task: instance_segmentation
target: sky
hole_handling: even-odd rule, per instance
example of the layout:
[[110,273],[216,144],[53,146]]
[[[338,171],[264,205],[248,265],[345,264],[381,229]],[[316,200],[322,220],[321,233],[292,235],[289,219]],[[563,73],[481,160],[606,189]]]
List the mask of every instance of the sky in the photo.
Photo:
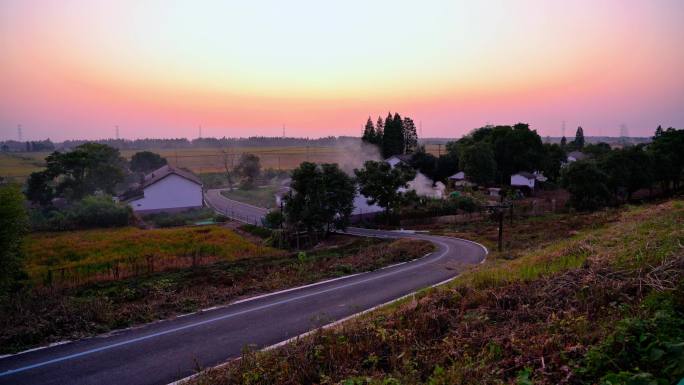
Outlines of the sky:
[[620,125],[625,125],[630,136],[651,136],[657,125],[684,127],[684,0],[469,1],[356,1],[291,0],[287,1],[59,0],[0,0],[0,139],[17,139],[17,126],[21,123],[24,139],[114,138],[116,125],[122,137],[198,137],[200,125],[204,137],[281,136],[285,125],[287,136],[360,135],[367,117],[387,116],[388,111],[410,116],[421,125],[422,137],[457,137],[486,124],[510,124],[526,121],[543,136],[561,136],[563,120],[569,137],[580,124],[587,135],[618,135]]

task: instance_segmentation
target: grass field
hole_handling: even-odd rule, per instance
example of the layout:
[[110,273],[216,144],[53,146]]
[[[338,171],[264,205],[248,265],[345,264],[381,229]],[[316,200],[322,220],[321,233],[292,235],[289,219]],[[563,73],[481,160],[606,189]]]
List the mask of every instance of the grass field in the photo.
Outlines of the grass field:
[[[249,383],[322,383],[375,385],[396,384],[598,384],[602,385],[653,384],[677,384],[683,376],[684,312],[684,201],[672,201],[667,203],[622,209],[594,226],[585,218],[585,223],[548,243],[543,241],[549,229],[529,223],[524,225],[543,243],[529,242],[527,248],[518,244],[513,260],[504,255],[492,255],[487,261],[442,287],[425,290],[420,294],[328,330],[323,330],[273,350],[261,352],[247,351],[240,359],[194,378],[191,383],[204,385]],[[565,220],[556,216],[553,221]]]
[[[150,150],[166,158],[171,165],[187,168],[197,173],[224,171],[226,163],[231,169],[237,162],[241,154],[247,152],[259,155],[263,168],[268,168],[288,170],[296,168],[303,161],[309,161],[319,163],[338,163],[343,161],[348,155],[344,149],[331,147],[321,147],[289,146],[275,147],[235,147],[227,149],[225,153],[220,149],[214,148],[170,149],[154,149]],[[32,152],[24,153],[0,154],[0,176],[6,177],[10,176],[23,181],[30,173],[42,169],[45,158],[50,152]],[[427,151],[436,155],[440,152],[445,154],[445,146],[427,145]],[[121,155],[128,159],[139,150],[122,150]]]
[[[412,240],[393,241],[333,235],[315,250],[303,254],[293,253],[277,253],[260,257],[256,256],[237,258],[230,252],[215,263],[186,268],[142,273],[131,277],[87,283],[79,286],[58,288],[41,286],[28,288],[10,296],[0,298],[0,354],[14,352],[40,344],[101,333],[113,329],[144,323],[217,305],[226,304],[240,297],[269,292],[353,273],[375,269],[388,265],[413,259],[433,250],[432,245],[424,241]],[[64,265],[69,265],[69,250],[75,248],[73,242],[84,240],[94,260],[99,260],[95,246],[108,249],[105,253],[115,260],[119,254],[114,237],[106,242],[96,241],[97,233],[84,234],[78,239],[65,237],[58,242],[43,242],[42,247],[56,246],[59,250],[54,258]],[[188,251],[171,238],[179,234],[165,231],[161,242],[176,254]],[[138,233],[139,239],[159,240],[159,232]],[[125,248],[139,254],[150,250],[144,244]],[[216,232],[230,243],[236,243],[231,232]]]
[[269,186],[260,187],[248,190],[237,189],[231,190],[225,190],[220,193],[227,198],[255,206],[265,208],[273,208],[276,202],[274,194],[278,191],[278,186],[269,185]]
[[48,233],[32,233],[25,242],[26,262],[26,269],[32,284],[62,287],[77,286],[88,282],[120,279],[145,273],[208,264],[219,261],[231,261],[268,255],[278,255],[284,252],[251,243],[228,229],[217,226],[185,227],[165,229],[142,230],[137,228],[103,229]]

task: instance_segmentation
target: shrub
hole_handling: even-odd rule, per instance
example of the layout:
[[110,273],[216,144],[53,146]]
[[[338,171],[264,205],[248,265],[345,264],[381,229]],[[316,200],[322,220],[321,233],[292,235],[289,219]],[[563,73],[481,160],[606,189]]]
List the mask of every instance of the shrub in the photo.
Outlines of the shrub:
[[81,200],[74,203],[63,209],[54,209],[46,211],[37,210],[33,210],[30,215],[31,225],[34,230],[43,231],[59,231],[94,228],[120,227],[129,225],[132,220],[132,211],[128,205],[115,202],[108,196],[88,196]]
[[264,239],[268,238],[272,235],[272,231],[269,229],[262,227],[249,224],[245,224],[241,226],[240,225],[239,229],[246,232],[256,236]]
[[268,228],[272,229],[276,229],[280,228],[284,220],[283,215],[281,211],[269,211],[263,221],[263,225]]
[[214,211],[208,208],[197,208],[175,213],[162,212],[146,215],[142,218],[147,222],[151,223],[157,227],[162,227],[162,228],[179,226],[190,225],[202,220],[215,219],[219,217],[215,215]]

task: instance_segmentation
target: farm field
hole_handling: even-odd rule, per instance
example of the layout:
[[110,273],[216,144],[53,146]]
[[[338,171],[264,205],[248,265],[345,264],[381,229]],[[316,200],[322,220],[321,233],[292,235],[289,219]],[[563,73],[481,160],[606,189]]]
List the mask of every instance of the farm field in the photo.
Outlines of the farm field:
[[[63,287],[48,287],[38,283],[0,302],[0,354],[14,352],[40,344],[92,335],[115,329],[148,322],[194,311],[212,306],[226,304],[239,298],[306,284],[333,277],[376,269],[391,264],[411,260],[432,250],[433,246],[426,241],[406,240],[393,241],[332,235],[319,247],[306,253],[266,252],[244,255],[240,259],[231,256],[218,258],[218,262],[162,271],[148,272],[143,265],[140,274],[114,280],[99,280],[75,286]],[[59,250],[53,258],[66,266],[70,265],[69,256],[77,252],[73,242],[85,239],[92,253],[98,254],[92,249],[98,243],[94,240],[95,234],[87,234],[69,241],[64,237],[60,242],[44,241],[43,247],[57,246]],[[167,248],[181,254],[188,251],[171,240],[166,240]],[[100,247],[116,248],[113,239],[100,244]],[[235,235],[227,232],[215,232],[233,241]],[[135,253],[150,251],[144,245],[140,245]],[[167,233],[163,238],[172,238],[175,233]],[[238,251],[246,241],[242,238]],[[94,254],[93,261],[99,260]]]
[[[332,147],[322,147],[288,146],[274,147],[235,147],[224,150],[213,148],[164,149],[154,149],[148,150],[159,154],[167,159],[172,165],[189,169],[196,173],[219,172],[225,171],[226,163],[231,170],[238,161],[241,154],[247,152],[255,154],[260,157],[262,168],[269,168],[287,170],[294,169],[303,161],[309,161],[319,163],[343,163],[348,155],[344,149]],[[5,177],[9,176],[22,182],[30,173],[41,169],[45,158],[50,152],[30,152],[23,153],[0,154],[0,176]],[[436,155],[445,153],[445,146],[427,145],[425,150]],[[128,159],[134,154],[143,150],[122,150],[121,155]]]
[[133,227],[114,229],[100,229],[63,232],[33,233],[25,240],[26,270],[33,285],[57,287],[72,287],[91,282],[116,280],[132,276],[160,271],[204,265],[220,261],[235,261],[241,259],[284,254],[281,251],[252,243],[227,228],[216,226],[202,226],[144,230]]
[[[410,384],[585,384],[679,383],[683,372],[680,347],[684,340],[684,259],[682,247],[684,243],[684,201],[679,200],[616,210],[594,226],[587,215],[583,220],[555,228],[564,234],[555,243],[515,245],[515,256],[496,255],[442,287],[426,291],[333,328],[321,331],[273,350],[244,353],[242,358],[193,378],[193,385],[238,384],[245,378],[267,378],[274,383]],[[537,223],[523,221],[522,225],[542,241],[547,230]],[[564,218],[550,215],[546,225]]]

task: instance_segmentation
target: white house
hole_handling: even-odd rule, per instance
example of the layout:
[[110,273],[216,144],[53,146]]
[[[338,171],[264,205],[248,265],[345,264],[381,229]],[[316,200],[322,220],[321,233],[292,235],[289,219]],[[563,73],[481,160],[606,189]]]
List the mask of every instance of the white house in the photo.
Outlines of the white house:
[[202,184],[199,178],[191,172],[166,165],[144,176],[143,180],[132,189],[121,195],[120,200],[128,203],[135,212],[146,213],[163,212],[174,212],[203,207],[203,191]]
[[534,174],[527,172],[520,172],[512,175],[511,174],[510,181],[511,186],[516,187],[526,187],[532,190],[535,188],[536,177]]
[[567,162],[570,163],[586,159],[587,155],[579,151],[573,151],[567,154]]
[[466,176],[464,172],[460,171],[455,174],[447,178],[449,183],[456,188],[463,187],[472,187],[476,185],[476,184],[469,181],[468,181]]

